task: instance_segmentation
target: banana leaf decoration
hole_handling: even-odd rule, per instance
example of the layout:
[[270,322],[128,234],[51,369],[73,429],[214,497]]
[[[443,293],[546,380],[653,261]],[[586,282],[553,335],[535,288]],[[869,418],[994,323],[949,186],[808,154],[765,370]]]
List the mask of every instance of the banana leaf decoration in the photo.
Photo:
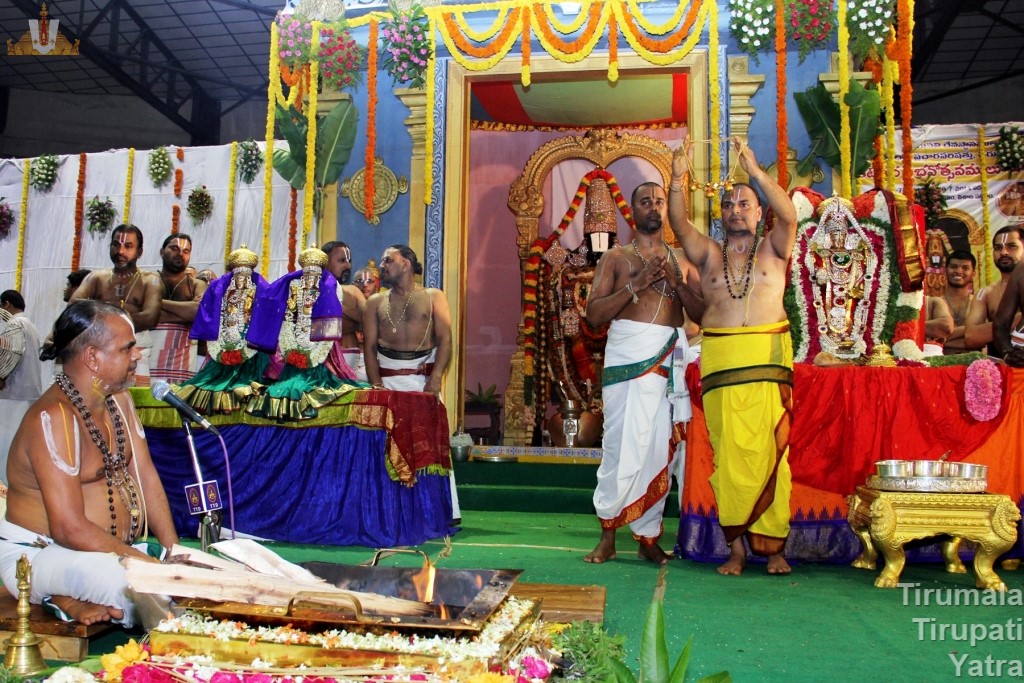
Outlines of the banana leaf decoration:
[[[321,215],[323,188],[337,182],[350,157],[357,131],[358,113],[351,101],[344,100],[339,102],[329,113],[317,119],[314,179],[314,212],[318,219]],[[293,188],[300,190],[304,188],[306,175],[308,123],[304,115],[293,106],[286,109],[277,104],[276,120],[280,131],[288,144],[288,149],[275,148],[273,154],[273,168]]]
[[[801,93],[794,93],[794,98],[812,142],[810,153],[796,165],[798,175],[809,175],[813,168],[814,157],[819,156],[837,172],[841,166],[840,137],[840,108],[824,85],[820,84]],[[850,129],[851,171],[854,178],[862,176],[868,169],[875,156],[874,140],[880,132],[880,97],[878,91],[866,89],[855,80],[851,79],[846,101],[850,110]]]

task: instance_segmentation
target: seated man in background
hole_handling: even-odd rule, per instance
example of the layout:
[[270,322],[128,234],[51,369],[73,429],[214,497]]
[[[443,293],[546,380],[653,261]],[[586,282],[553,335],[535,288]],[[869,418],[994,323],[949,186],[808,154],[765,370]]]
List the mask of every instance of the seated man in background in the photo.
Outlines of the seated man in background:
[[63,360],[63,370],[49,389],[29,409],[15,437],[8,459],[9,490],[6,517],[0,523],[0,578],[11,593],[17,591],[16,562],[24,553],[32,563],[32,603],[50,603],[63,617],[87,624],[112,620],[130,627],[143,619],[147,626],[165,616],[166,610],[151,596],[135,595],[128,587],[120,558],[126,556],[149,557],[137,544],[152,531],[165,549],[178,542],[164,489],[155,469],[129,392],[140,356],[128,314],[106,303],[84,300],[68,306],[55,323],[53,353]]

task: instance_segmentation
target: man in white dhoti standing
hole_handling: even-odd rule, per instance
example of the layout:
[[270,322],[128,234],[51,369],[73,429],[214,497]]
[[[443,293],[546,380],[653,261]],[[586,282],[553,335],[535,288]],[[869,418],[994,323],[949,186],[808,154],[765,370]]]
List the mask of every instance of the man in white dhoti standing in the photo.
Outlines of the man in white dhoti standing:
[[704,313],[697,272],[678,249],[671,249],[660,236],[668,208],[665,190],[657,183],[644,183],[635,190],[630,201],[636,231],[632,243],[610,249],[599,261],[586,311],[587,323],[595,327],[610,321],[603,378],[604,436],[594,504],[602,529],[601,540],[583,560],[599,564],[616,557],[615,538],[617,528],[628,524],[639,545],[638,557],[662,565],[670,558],[657,543],[662,533],[662,515],[674,472],[681,481],[680,456],[674,451],[684,436],[683,425],[690,417],[688,395],[672,402],[670,395],[685,392],[682,373],[688,360],[684,310],[695,321]]
[[[413,278],[423,272],[415,252],[406,245],[393,245],[384,251],[379,267],[382,286],[389,289],[371,296],[366,305],[363,321],[365,367],[369,382],[375,386],[398,391],[418,391],[440,394],[442,377],[450,361],[452,348],[450,311],[444,294],[440,290],[419,286]],[[453,519],[461,519],[454,474],[450,477],[452,497]]]

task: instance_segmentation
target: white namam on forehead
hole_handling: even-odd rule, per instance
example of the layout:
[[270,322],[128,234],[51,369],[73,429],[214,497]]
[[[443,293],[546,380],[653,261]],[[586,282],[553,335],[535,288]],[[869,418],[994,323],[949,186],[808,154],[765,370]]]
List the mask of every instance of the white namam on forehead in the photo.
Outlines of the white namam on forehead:
[[61,471],[70,476],[75,476],[79,475],[81,462],[80,453],[80,434],[77,420],[72,419],[73,431],[74,453],[70,464],[64,461],[58,452],[52,428],[52,423],[48,412],[44,410],[40,414],[41,423],[45,444],[52,461]]

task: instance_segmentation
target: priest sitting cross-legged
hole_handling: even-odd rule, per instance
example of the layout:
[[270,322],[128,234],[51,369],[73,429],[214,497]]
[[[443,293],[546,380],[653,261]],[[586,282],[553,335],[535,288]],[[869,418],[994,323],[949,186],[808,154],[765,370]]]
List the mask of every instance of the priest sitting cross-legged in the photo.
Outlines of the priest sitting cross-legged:
[[148,559],[145,542],[150,530],[165,549],[178,542],[163,486],[151,460],[145,436],[126,388],[133,386],[140,354],[131,322],[124,311],[105,303],[84,299],[69,306],[56,321],[49,358],[60,357],[64,370],[28,411],[14,439],[8,459],[9,490],[6,517],[0,524],[0,577],[9,591],[17,592],[17,562],[24,553],[32,563],[31,602],[47,604],[63,618],[89,624],[111,620],[129,627],[140,622],[149,628],[166,615],[166,607],[150,596],[131,592],[120,559],[131,556]]

